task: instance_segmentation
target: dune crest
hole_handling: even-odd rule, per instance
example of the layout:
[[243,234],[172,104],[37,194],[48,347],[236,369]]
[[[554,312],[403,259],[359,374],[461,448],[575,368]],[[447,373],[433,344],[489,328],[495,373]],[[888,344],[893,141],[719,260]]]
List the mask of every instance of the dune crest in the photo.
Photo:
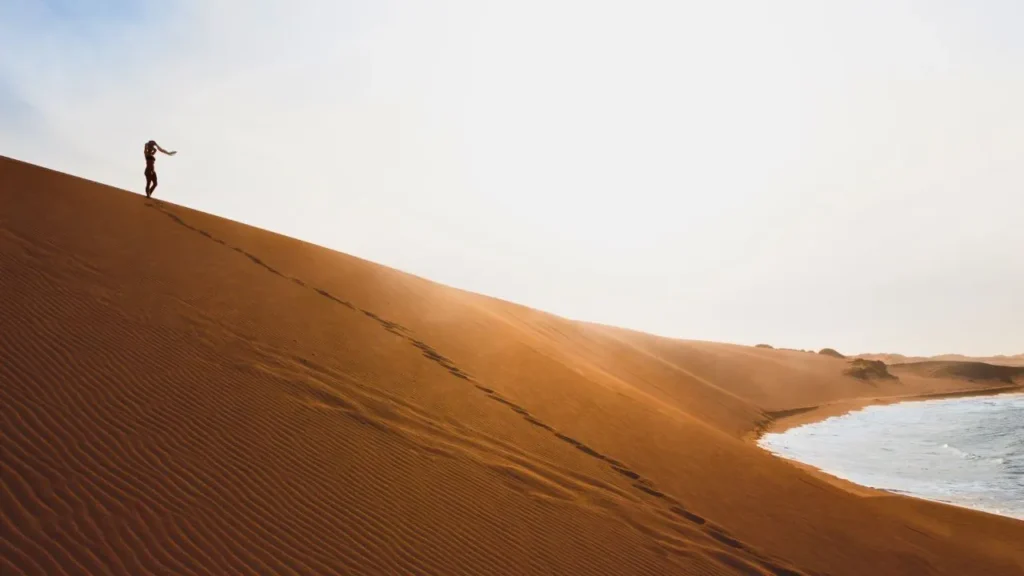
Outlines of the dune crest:
[[861,498],[757,449],[749,435],[794,410],[877,396],[985,390],[997,384],[908,371],[895,383],[846,377],[833,358],[771,349],[666,339],[616,328],[573,322],[527,308],[451,288],[293,239],[5,158],[0,158],[0,398],[3,404],[3,573],[179,573],[708,574],[1019,573],[1024,562],[1022,522],[896,497]]

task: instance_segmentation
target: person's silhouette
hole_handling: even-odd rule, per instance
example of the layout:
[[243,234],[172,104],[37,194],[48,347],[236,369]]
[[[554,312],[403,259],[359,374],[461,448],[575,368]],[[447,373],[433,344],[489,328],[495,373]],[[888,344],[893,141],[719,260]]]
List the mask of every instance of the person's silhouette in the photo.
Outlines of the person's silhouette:
[[146,176],[146,195],[149,199],[157,186],[157,177],[155,169],[155,152],[159,151],[167,155],[172,156],[176,154],[176,151],[167,151],[160,147],[154,140],[151,140],[144,145],[144,154],[146,161],[145,178]]

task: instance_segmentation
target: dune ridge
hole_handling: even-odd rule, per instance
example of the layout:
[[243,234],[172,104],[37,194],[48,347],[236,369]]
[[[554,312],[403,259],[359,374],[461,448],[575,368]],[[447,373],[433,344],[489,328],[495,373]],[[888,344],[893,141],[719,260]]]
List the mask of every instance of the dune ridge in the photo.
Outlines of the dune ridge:
[[418,573],[857,574],[865,570],[953,574],[976,568],[1010,575],[1024,567],[1021,522],[900,498],[860,498],[758,450],[748,437],[789,410],[880,395],[985,390],[994,386],[914,373],[872,387],[842,374],[843,361],[798,353],[669,339],[567,320],[479,295],[466,293],[272,233],[0,157],[0,288],[3,292],[0,368],[5,446],[3,462],[4,573]]

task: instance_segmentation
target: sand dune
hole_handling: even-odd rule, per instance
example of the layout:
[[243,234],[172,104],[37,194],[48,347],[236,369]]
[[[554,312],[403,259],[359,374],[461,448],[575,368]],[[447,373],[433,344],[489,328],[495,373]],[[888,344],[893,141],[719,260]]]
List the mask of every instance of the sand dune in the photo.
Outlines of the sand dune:
[[979,362],[947,361],[926,361],[900,364],[893,367],[893,371],[898,374],[917,374],[931,377],[948,378],[982,382],[987,381],[1001,382],[1007,384],[1015,384],[1024,382],[1024,367],[1000,365],[996,365]]
[[781,419],[850,402],[989,389],[1001,384],[906,369],[897,379],[869,381],[844,376],[845,360],[807,353],[660,338],[617,328],[580,323],[452,288],[276,234],[0,157],[0,392],[3,434],[2,574],[817,574],[1021,574],[1024,568],[1024,522],[896,496],[859,495],[757,449],[751,436]]
[[887,365],[926,362],[976,362],[1006,366],[1024,367],[1024,353],[1012,355],[1000,355],[984,357],[973,357],[956,354],[946,354],[929,357],[917,356],[907,356],[899,354],[861,354],[856,357],[884,361]]

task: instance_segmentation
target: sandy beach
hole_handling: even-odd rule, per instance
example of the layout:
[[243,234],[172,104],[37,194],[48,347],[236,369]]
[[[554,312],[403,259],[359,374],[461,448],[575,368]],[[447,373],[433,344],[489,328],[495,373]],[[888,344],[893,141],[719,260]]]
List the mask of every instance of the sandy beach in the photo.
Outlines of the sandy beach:
[[851,575],[878,574],[1019,575],[1024,573],[1024,522],[901,496],[860,493],[758,448],[756,435],[875,403],[1022,389],[1021,377],[946,360],[944,365],[890,365],[893,378],[862,379],[848,374],[851,360],[812,353],[675,339],[575,321],[436,283],[338,252],[173,204],[0,156],[0,399],[3,436],[0,564],[3,574],[678,574]]

